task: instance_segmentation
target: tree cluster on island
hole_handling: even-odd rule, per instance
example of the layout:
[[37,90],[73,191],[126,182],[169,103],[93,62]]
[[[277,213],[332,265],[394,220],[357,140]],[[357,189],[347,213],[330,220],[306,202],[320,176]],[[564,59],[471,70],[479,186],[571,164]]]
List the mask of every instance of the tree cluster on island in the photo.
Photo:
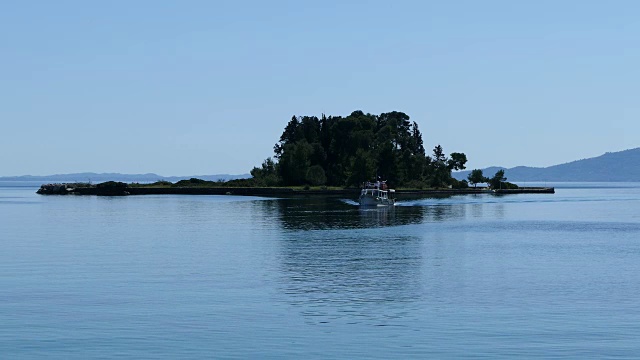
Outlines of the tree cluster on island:
[[474,189],[480,183],[487,183],[491,189],[516,189],[519,187],[512,183],[506,182],[507,178],[504,176],[505,172],[503,169],[497,171],[495,175],[491,178],[485,177],[482,170],[478,169],[473,169],[467,178],[468,183],[474,185]]
[[[480,183],[488,183],[492,189],[514,189],[518,186],[507,182],[502,169],[491,178],[484,177],[482,170],[476,169],[470,173],[467,180],[458,180],[452,177],[452,171],[464,170],[467,159],[465,153],[453,152],[447,157],[441,145],[435,146],[431,154],[426,154],[421,133],[416,122],[411,122],[407,114],[395,111],[378,115],[355,111],[347,116],[292,116],[274,147],[275,158],[268,157],[260,167],[254,167],[251,171],[252,178],[244,179],[209,181],[196,178],[181,180],[174,183],[164,180],[159,180],[153,183],[127,183],[111,181],[95,185],[78,183],[73,184],[72,188],[96,187],[106,194],[124,193],[129,187],[170,188],[250,187],[289,187],[294,186],[357,187],[367,181],[384,180],[391,186],[410,189],[467,188],[471,184],[475,187]],[[55,183],[42,191],[55,193]]]
[[467,158],[464,153],[454,152],[447,156],[440,145],[435,146],[430,156],[426,154],[421,133],[416,122],[412,122],[407,114],[397,111],[377,115],[355,111],[347,116],[293,116],[286,126],[278,142],[274,147],[275,158],[267,158],[260,167],[256,167],[251,171],[252,179],[230,181],[241,182],[248,186],[298,186],[302,185],[323,186],[358,186],[364,182],[379,178],[388,181],[391,186],[410,188],[467,188],[469,183],[465,180],[459,181],[451,176],[452,171],[465,169]]

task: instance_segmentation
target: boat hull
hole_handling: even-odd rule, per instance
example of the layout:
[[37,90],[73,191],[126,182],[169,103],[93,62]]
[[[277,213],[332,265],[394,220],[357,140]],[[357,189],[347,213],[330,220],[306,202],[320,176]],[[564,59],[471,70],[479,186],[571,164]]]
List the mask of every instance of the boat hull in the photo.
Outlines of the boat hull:
[[362,196],[359,198],[359,202],[360,206],[368,207],[383,206],[391,206],[395,205],[395,200],[386,198],[387,199],[368,196]]

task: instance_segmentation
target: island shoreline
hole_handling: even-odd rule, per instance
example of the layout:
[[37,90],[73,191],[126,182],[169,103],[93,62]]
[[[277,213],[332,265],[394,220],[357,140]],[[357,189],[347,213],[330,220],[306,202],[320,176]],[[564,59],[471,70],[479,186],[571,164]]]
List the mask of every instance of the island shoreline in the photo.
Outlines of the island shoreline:
[[[288,187],[159,187],[129,186],[118,188],[77,187],[72,184],[46,184],[41,186],[37,193],[43,195],[84,195],[107,196],[140,195],[227,195],[250,196],[278,197],[305,196],[357,196],[361,190],[357,188],[331,189],[299,189]],[[498,195],[509,194],[555,194],[555,187],[521,187],[516,189],[500,189],[490,190],[486,188],[448,189],[399,189],[395,192],[398,197],[463,195],[476,194],[494,194]]]

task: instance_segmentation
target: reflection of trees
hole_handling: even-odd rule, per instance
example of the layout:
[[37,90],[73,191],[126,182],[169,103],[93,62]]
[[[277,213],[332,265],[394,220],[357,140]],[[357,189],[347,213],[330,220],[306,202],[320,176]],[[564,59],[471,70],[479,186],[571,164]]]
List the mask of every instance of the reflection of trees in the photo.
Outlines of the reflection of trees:
[[422,222],[424,210],[418,207],[383,207],[368,209],[362,209],[354,203],[335,197],[308,197],[306,198],[288,198],[271,201],[264,201],[258,202],[266,209],[276,212],[275,216],[283,228],[289,230],[347,229],[365,228],[403,225]]
[[336,198],[309,197],[303,198],[270,200],[254,202],[264,217],[277,220],[283,230],[278,243],[282,279],[279,283],[286,301],[299,309],[309,322],[322,322],[340,318],[350,321],[366,321],[383,322],[387,319],[402,317],[407,313],[407,303],[417,298],[421,287],[417,273],[421,271],[422,257],[420,238],[399,235],[394,225],[422,222],[423,210],[418,207],[361,209],[355,204]]
[[[364,208],[359,207],[355,202],[335,197],[323,197],[312,196],[304,198],[289,198],[259,201],[255,205],[268,213],[270,218],[275,218],[283,229],[290,230],[352,229],[406,225],[427,222],[438,222],[462,219],[466,217],[469,204],[461,203],[443,203],[427,199],[422,199],[411,201],[403,201],[401,206]],[[472,204],[472,216],[477,216],[482,213],[482,204]]]
[[430,198],[422,202],[407,203],[415,206],[404,206],[372,208],[361,208],[354,203],[334,197],[307,197],[257,201],[255,217],[269,219],[283,231],[278,237],[279,273],[282,278],[278,283],[285,301],[299,309],[309,322],[320,322],[342,319],[383,323],[389,319],[405,317],[416,299],[423,295],[424,287],[434,285],[421,282],[424,269],[424,246],[422,237],[407,234],[413,233],[398,225],[457,220],[466,216],[466,204],[444,203],[433,203]]

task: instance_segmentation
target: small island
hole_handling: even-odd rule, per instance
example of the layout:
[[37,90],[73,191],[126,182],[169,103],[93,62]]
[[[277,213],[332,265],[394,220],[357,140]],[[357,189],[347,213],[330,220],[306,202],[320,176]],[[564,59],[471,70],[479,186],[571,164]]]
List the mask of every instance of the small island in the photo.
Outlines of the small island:
[[[250,171],[252,178],[223,181],[207,181],[194,178],[174,183],[163,181],[148,184],[126,183],[111,181],[98,184],[83,183],[42,185],[38,194],[68,194],[116,196],[121,195],[164,194],[222,194],[268,196],[278,196],[302,194],[325,194],[348,195],[357,194],[362,184],[373,179],[385,179],[391,187],[397,188],[398,195],[493,193],[554,193],[554,188],[521,188],[507,181],[503,169],[489,179],[478,169],[473,170],[465,181],[452,178],[452,172],[466,169],[467,156],[461,152],[451,152],[448,157],[440,145],[435,146],[430,155],[426,154],[421,133],[416,122],[412,122],[407,114],[395,111],[378,115],[355,111],[347,116],[293,116],[287,124],[274,148],[274,156],[266,158],[260,167],[255,167]],[[486,182],[488,187],[476,187]]]

